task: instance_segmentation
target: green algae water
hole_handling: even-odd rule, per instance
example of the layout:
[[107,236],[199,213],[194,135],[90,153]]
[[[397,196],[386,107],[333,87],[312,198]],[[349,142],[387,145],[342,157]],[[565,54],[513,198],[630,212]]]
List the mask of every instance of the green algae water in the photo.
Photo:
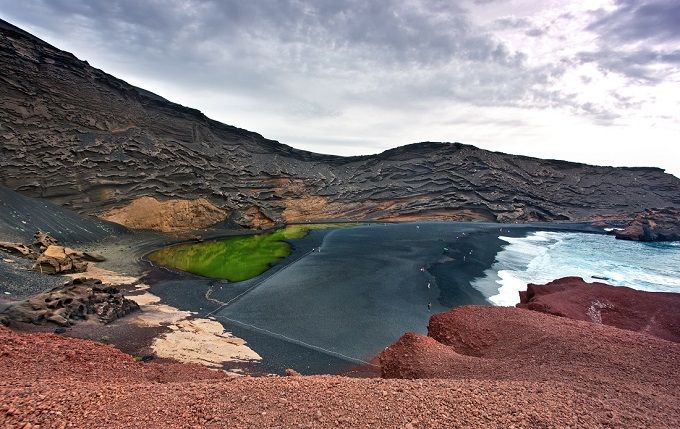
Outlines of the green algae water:
[[184,243],[160,249],[149,255],[149,259],[157,264],[210,278],[224,279],[234,282],[242,281],[258,276],[270,268],[272,264],[289,255],[292,250],[291,246],[286,240],[302,238],[311,230],[354,226],[358,224],[336,223],[310,224],[290,225],[277,230],[254,235],[234,236],[228,238],[198,243]]

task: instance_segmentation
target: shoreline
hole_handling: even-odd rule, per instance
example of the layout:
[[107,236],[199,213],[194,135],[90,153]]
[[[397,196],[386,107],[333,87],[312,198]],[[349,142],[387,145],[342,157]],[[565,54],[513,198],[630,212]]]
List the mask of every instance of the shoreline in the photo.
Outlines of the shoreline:
[[[212,320],[207,317],[237,296],[246,297],[273,277],[310,256],[310,250],[324,246],[328,235],[337,233],[338,229],[311,230],[305,237],[288,242],[292,245],[292,254],[276,263],[264,273],[252,279],[236,283],[206,278],[153,265],[144,257],[161,246],[179,243],[178,238],[150,232],[117,236],[82,245],[81,249],[101,252],[108,260],[96,265],[128,278],[126,296],[132,299],[140,299],[148,307],[148,293],[158,298],[153,305],[166,306],[170,313],[189,315],[180,320]],[[427,267],[427,274],[432,276],[437,286],[432,288],[440,294],[438,298],[447,305],[434,305],[433,312],[447,309],[449,304],[481,303],[483,299],[468,283],[490,266],[501,247],[495,229],[511,230],[524,235],[530,230],[551,229],[583,230],[596,228],[580,224],[535,224],[523,225],[470,222],[436,222],[382,222],[365,225],[364,228],[409,228],[416,225],[454,228],[470,234],[456,244],[445,258],[435,257]],[[226,341],[245,342],[252,352],[262,359],[248,362],[226,361],[224,367],[241,368],[252,375],[282,373],[285,368],[292,367],[307,374],[350,373],[357,368],[357,363],[371,360],[376,354],[370,354],[344,359],[342,353],[329,355],[306,341],[292,342],[285,339],[285,335],[277,337],[266,333],[267,329],[252,328],[242,321],[231,322],[228,317],[216,314],[211,323],[220,323],[227,334]],[[98,340],[102,337],[122,350],[136,355],[153,354],[153,343],[159,338],[175,332],[175,337],[182,337],[197,324],[205,328],[209,322],[188,323],[175,320],[164,326],[136,326],[134,313],[101,330],[83,325],[69,330],[73,336]],[[206,235],[212,239],[262,233],[262,231],[215,230]],[[469,250],[473,251],[477,263],[463,267],[451,261]],[[216,336],[214,325],[212,329],[204,329],[203,334]],[[195,362],[202,360],[199,352],[193,356]],[[159,353],[159,360],[172,354]],[[452,269],[457,270],[455,275],[450,275]],[[88,276],[87,272],[74,276]]]

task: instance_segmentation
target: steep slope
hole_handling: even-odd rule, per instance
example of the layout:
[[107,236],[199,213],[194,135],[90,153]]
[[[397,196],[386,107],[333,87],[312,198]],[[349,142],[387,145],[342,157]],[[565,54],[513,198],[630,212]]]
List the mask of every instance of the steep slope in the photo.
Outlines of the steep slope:
[[656,168],[613,168],[531,158],[486,151],[462,144],[428,143],[410,145],[370,156],[344,158],[300,151],[253,133],[208,119],[197,110],[180,106],[115,78],[5,22],[0,24],[0,184],[34,197],[42,197],[84,213],[102,215],[144,196],[157,198],[195,200],[204,197],[238,223],[268,225],[272,220],[289,222],[320,219],[472,219],[505,221],[560,220],[582,220],[600,216],[620,218],[647,208],[680,206],[680,180]]
[[98,240],[114,235],[125,233],[127,230],[119,225],[76,213],[47,201],[27,197],[0,185],[0,241],[13,241],[27,243],[32,242],[35,232],[39,230],[48,233],[60,242],[71,245]]

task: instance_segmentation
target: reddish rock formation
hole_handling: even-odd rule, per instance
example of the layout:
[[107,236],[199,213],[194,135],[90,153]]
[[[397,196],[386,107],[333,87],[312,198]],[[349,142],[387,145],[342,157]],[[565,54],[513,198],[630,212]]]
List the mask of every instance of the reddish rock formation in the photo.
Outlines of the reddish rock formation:
[[[680,363],[680,345],[647,335],[589,322],[569,319],[518,308],[465,306],[432,316],[428,328],[428,336],[408,333],[380,355],[383,376],[393,378],[467,378],[571,381],[580,380],[585,383],[599,382],[627,385],[633,383],[646,383],[668,387],[668,377]],[[680,382],[674,379],[675,388],[680,388]],[[641,374],[640,368],[646,368]]]
[[68,247],[64,247],[56,245],[50,245],[37,259],[33,267],[34,270],[47,274],[56,274],[79,273],[86,271],[88,264],[83,259],[84,254]]
[[[484,380],[467,379],[463,380],[441,379],[417,380],[352,379],[338,376],[233,378],[198,365],[136,362],[111,346],[49,334],[19,334],[0,327],[0,406],[0,426],[23,428],[38,426],[42,428],[86,427],[165,428],[292,428],[303,427],[326,428],[442,428],[465,427],[503,428],[594,427],[634,427],[677,428],[680,424],[676,377],[668,377],[667,387],[654,391],[655,385],[639,384],[619,385],[578,378],[570,382],[501,380],[496,375]],[[516,309],[522,312],[563,321],[567,320]],[[543,367],[535,366],[532,372],[540,374]],[[650,371],[658,378],[656,366]]]
[[621,286],[613,286],[602,283],[587,283],[579,277],[566,277],[543,285],[529,284],[526,292],[520,292],[520,302],[517,307],[533,310],[577,320],[583,320],[647,334],[680,343],[680,293],[644,292]]
[[680,209],[670,207],[662,209],[652,209],[646,210],[640,213],[622,230],[615,230],[611,232],[619,239],[641,241],[680,241]]

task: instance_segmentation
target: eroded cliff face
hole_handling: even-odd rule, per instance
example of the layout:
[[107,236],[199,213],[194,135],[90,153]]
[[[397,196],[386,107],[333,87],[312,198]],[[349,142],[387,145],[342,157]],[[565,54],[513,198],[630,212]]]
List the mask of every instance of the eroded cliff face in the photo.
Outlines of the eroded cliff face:
[[355,220],[374,219],[406,220],[423,219],[456,219],[516,221],[584,220],[599,216],[624,217],[647,208],[680,206],[680,180],[653,168],[612,168],[530,158],[486,151],[462,144],[428,143],[410,145],[370,156],[344,158],[300,151],[248,131],[212,121],[198,111],[180,106],[115,78],[9,24],[0,21],[0,169],[0,184],[34,197],[41,197],[88,214],[102,215],[142,197],[153,197],[160,201],[204,199],[247,226],[267,226],[277,222],[341,219]]

